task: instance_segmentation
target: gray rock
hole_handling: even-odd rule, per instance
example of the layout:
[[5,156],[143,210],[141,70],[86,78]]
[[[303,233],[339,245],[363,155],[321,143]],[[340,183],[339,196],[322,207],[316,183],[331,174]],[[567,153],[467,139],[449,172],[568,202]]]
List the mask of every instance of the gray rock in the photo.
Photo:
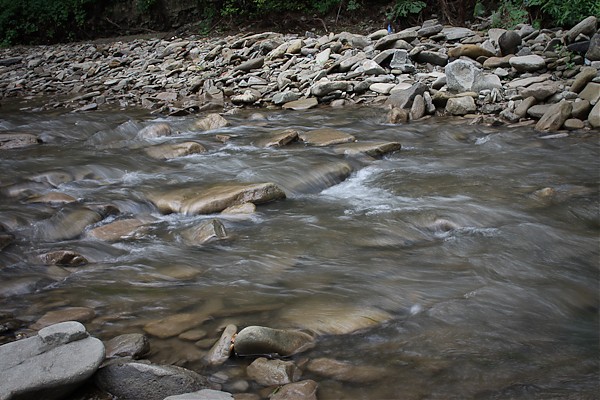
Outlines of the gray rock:
[[179,313],[160,319],[149,322],[143,328],[145,332],[160,339],[164,339],[177,336],[184,332],[196,327],[202,323],[207,318],[204,314],[196,313]]
[[366,59],[366,54],[363,52],[361,52],[356,55],[345,58],[342,59],[337,65],[337,69],[341,72],[347,72],[351,70],[355,65],[362,61]]
[[0,346],[0,374],[2,381],[0,388],[0,399],[54,399],[63,398],[94,374],[104,359],[104,346],[100,340],[88,336],[84,326],[77,322],[69,321],[47,327],[39,331],[38,335]]
[[589,82],[585,87],[579,94],[579,98],[587,100],[592,104],[596,104],[600,99],[600,83],[593,82]]
[[267,354],[277,354],[281,356],[290,356],[306,350],[314,346],[314,339],[310,334],[295,330],[283,330],[257,326],[250,326],[241,330],[235,338],[234,349],[236,354],[243,356]]
[[383,50],[397,48],[395,49],[401,48],[409,50],[413,47],[406,42],[416,39],[418,35],[415,31],[406,30],[393,34],[387,35],[376,42],[374,46],[374,50]]
[[106,349],[106,358],[121,357],[130,357],[133,359],[139,359],[148,353],[150,349],[149,341],[145,335],[137,333],[130,334],[126,334],[120,335],[111,339],[105,343]]
[[343,143],[351,142],[355,141],[355,137],[351,135],[341,131],[335,129],[327,128],[323,128],[314,130],[300,133],[298,138],[305,143],[309,145],[321,147]]
[[505,32],[499,37],[498,42],[501,54],[505,56],[512,54],[516,54],[518,51],[518,49],[522,42],[521,36],[515,31],[510,30]]
[[36,135],[25,133],[0,133],[0,150],[14,149],[26,147],[39,144],[42,142]]
[[588,117],[588,121],[593,128],[600,128],[600,102],[597,102],[594,106],[590,112]]
[[415,56],[415,60],[419,63],[428,63],[433,65],[442,66],[447,66],[449,58],[447,54],[435,51],[430,51],[426,50],[422,51]]
[[470,62],[462,60],[455,60],[447,65],[445,68],[448,90],[452,92],[460,93],[464,92],[471,91],[476,78],[480,71]]
[[404,73],[415,72],[415,67],[410,59],[408,55],[408,50],[399,49],[394,51],[392,59],[390,63],[390,68],[399,70]]
[[443,30],[443,26],[436,21],[436,23],[429,24],[428,25],[426,20],[425,22],[422,27],[422,28],[417,31],[418,36],[423,37],[429,37],[441,32]]
[[277,93],[273,96],[272,101],[275,105],[280,105],[298,100],[301,96],[301,94],[297,92],[289,91],[291,90],[287,90],[284,92]]
[[311,380],[304,380],[302,381],[287,384],[279,388],[280,389],[269,398],[271,400],[317,400],[317,394],[318,385],[315,381]]
[[417,82],[407,89],[403,90],[392,90],[390,96],[386,101],[385,104],[393,107],[402,108],[410,108],[414,100],[417,95],[423,95],[428,89],[426,85],[420,82]]
[[422,95],[417,95],[414,100],[410,111],[409,116],[411,120],[416,120],[422,118],[425,114],[425,103],[424,99]]
[[597,18],[594,16],[589,16],[581,21],[573,27],[566,33],[565,37],[568,43],[574,42],[577,37],[581,34],[585,35],[590,36],[596,33],[597,27]]
[[194,124],[197,129],[204,131],[208,131],[222,128],[228,126],[229,122],[224,118],[220,115],[215,113],[211,113],[197,121]]
[[373,61],[377,62],[378,64],[383,66],[385,62],[391,58],[397,50],[398,49],[387,49],[379,52],[373,59]]
[[76,238],[82,234],[86,227],[102,220],[104,216],[99,212],[86,207],[78,206],[74,208],[63,208],[49,219],[39,222],[34,229],[34,239],[42,241],[57,241]]
[[515,108],[514,112],[518,118],[522,118],[526,116],[529,109],[531,107],[537,103],[537,101],[535,97],[527,97]]
[[465,115],[476,111],[476,106],[474,101],[472,97],[468,96],[462,96],[448,99],[446,106],[446,112],[452,115]]
[[212,219],[210,220],[201,222],[200,224],[184,231],[181,234],[184,241],[187,245],[195,246],[202,245],[212,242],[225,239],[228,237],[227,231],[222,223],[217,219]]
[[571,104],[573,104],[573,108],[571,114],[572,117],[578,119],[585,120],[587,119],[590,112],[591,107],[592,107],[589,101],[587,100],[582,100],[580,101],[576,101]]
[[374,83],[369,86],[369,90],[382,94],[389,94],[390,92],[396,85],[392,83]]
[[287,129],[270,137],[262,141],[261,140],[261,145],[265,147],[281,147],[298,140],[299,136],[299,131],[292,129]]
[[365,154],[369,156],[377,158],[389,153],[397,151],[401,149],[401,144],[397,142],[375,141],[362,141],[359,142],[343,144],[335,146],[335,152],[339,154],[352,155]]
[[583,89],[584,89],[588,82],[595,78],[598,74],[598,69],[591,67],[584,67],[575,77],[574,81],[570,89],[571,92],[579,93]]
[[173,189],[161,194],[150,194],[150,199],[158,208],[161,212],[166,213],[178,212],[190,215],[201,214],[208,214],[222,211],[230,206],[249,202],[260,204],[285,198],[284,192],[276,185],[272,183],[238,184],[233,183],[231,184],[222,184],[209,187],[190,187],[179,189]]
[[173,134],[171,127],[166,123],[157,123],[148,126],[139,131],[136,136],[140,139],[150,139],[159,137],[170,136]]
[[230,393],[211,389],[204,389],[199,391],[166,397],[164,400],[234,400],[234,396]]
[[205,361],[211,366],[220,365],[224,363],[229,359],[231,352],[233,344],[233,339],[237,332],[237,326],[230,324],[224,330],[220,338],[213,346],[205,357]]
[[564,100],[559,103],[552,105],[537,123],[535,129],[539,131],[555,131],[561,128],[570,115],[572,110],[572,106],[570,102]]
[[238,105],[242,105],[247,104],[245,105],[253,104],[258,101],[261,97],[260,92],[255,90],[247,89],[242,94],[231,96],[231,103]]
[[539,119],[540,118],[546,113],[551,106],[550,104],[545,104],[541,105],[534,105],[528,108],[527,113],[527,115],[531,116],[531,117]]
[[520,90],[520,93],[523,98],[534,97],[538,101],[543,101],[561,90],[559,83],[554,81],[547,81],[539,83],[535,83],[531,85]]
[[312,97],[310,98],[302,99],[285,103],[282,107],[285,109],[295,110],[298,111],[310,109],[315,107],[318,106],[318,101],[316,98]]
[[587,51],[585,55],[585,58],[591,61],[600,61],[600,33],[595,33],[592,37]]
[[259,384],[265,386],[282,385],[291,383],[297,381],[301,375],[301,370],[297,368],[295,364],[291,361],[271,360],[262,357],[257,359],[248,366],[246,371],[248,376]]
[[445,36],[447,41],[454,41],[466,38],[475,35],[475,32],[470,29],[461,27],[444,27],[441,33]]
[[207,151],[207,149],[199,143],[188,141],[187,142],[175,143],[167,143],[147,148],[144,151],[152,158],[160,160],[167,160],[181,157],[189,155],[202,153]]
[[510,58],[509,62],[512,67],[519,72],[530,72],[537,71],[546,67],[545,60],[541,56],[535,55],[528,55],[524,56],[517,56]]
[[579,130],[584,128],[585,126],[584,122],[582,120],[574,118],[569,118],[571,119],[567,119],[564,123],[564,128],[568,130]]
[[358,73],[360,68],[365,75],[381,75],[386,73],[385,69],[382,68],[379,64],[372,60],[364,60],[361,65],[357,70]]
[[141,227],[145,224],[144,221],[134,218],[126,218],[124,219],[120,219],[94,228],[87,231],[86,236],[94,239],[106,241],[117,241],[126,238],[132,237],[136,235],[136,233],[141,231]]
[[471,90],[475,92],[479,92],[483,90],[490,90],[497,89],[501,90],[503,87],[501,82],[500,77],[494,74],[486,74],[480,72],[480,73],[476,74],[476,77],[471,89]]
[[95,382],[98,387],[122,400],[162,400],[166,397],[211,388],[208,379],[190,370],[175,366],[167,365],[157,365],[131,361],[120,361],[109,364],[98,370],[95,376]]
[[499,57],[491,57],[485,60],[483,64],[483,67],[487,69],[492,69],[499,68],[510,67],[510,63],[509,60],[514,56],[512,55],[507,55],[509,56]]
[[349,83],[344,81],[334,81],[324,80],[318,82],[311,86],[310,91],[312,95],[318,97],[322,97],[332,92],[339,90],[343,91],[347,91],[349,87]]
[[235,67],[235,71],[236,70],[247,72],[252,71],[250,70],[261,68],[264,64],[265,59],[264,57],[260,57],[260,58],[251,59]]

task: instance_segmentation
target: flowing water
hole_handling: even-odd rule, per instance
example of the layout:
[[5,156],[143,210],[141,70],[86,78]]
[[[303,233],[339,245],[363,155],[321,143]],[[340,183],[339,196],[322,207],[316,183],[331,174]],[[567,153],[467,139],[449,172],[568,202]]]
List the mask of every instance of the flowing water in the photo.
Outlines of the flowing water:
[[[198,327],[214,342],[225,324],[311,329],[320,332],[315,348],[292,358],[301,366],[305,360],[325,357],[364,367],[378,376],[365,379],[350,376],[324,377],[305,370],[303,377],[319,382],[319,399],[500,399],[597,398],[599,387],[599,216],[600,146],[597,132],[556,139],[542,139],[530,128],[495,128],[471,126],[462,121],[432,119],[405,125],[386,125],[383,110],[370,108],[296,112],[264,111],[265,120],[254,120],[245,112],[226,117],[232,124],[216,131],[198,132],[190,128],[197,116],[161,118],[134,111],[79,113],[45,113],[6,107],[0,110],[0,130],[40,133],[45,145],[0,152],[0,221],[17,237],[15,242],[0,252],[0,310],[33,323],[46,312],[72,306],[93,308],[97,316],[85,325],[92,334],[105,340],[122,333],[142,332],[146,323],[180,313],[198,313]],[[262,182],[273,181],[285,188],[287,199],[257,206],[257,213],[247,216],[159,214],[147,195],[165,187],[201,186],[222,182]],[[121,212],[91,226],[95,227],[125,215],[150,221],[141,235],[111,243],[80,236],[67,240],[44,230],[63,206],[28,202],[29,196],[57,191],[73,196],[83,204],[113,204]],[[267,135],[289,128],[305,130],[330,127],[352,134],[360,141],[375,139],[401,142],[402,150],[377,159],[337,155],[332,148],[313,148],[298,144],[276,149],[258,146]],[[200,360],[204,350],[187,340],[151,338],[151,361],[178,364],[207,375],[219,371],[226,390],[234,380],[245,379],[244,368],[252,360],[232,359],[217,369],[206,369]],[[185,229],[215,216],[224,223],[229,239],[193,247],[181,239]],[[159,143],[195,140],[209,151],[164,162],[149,158],[142,148]],[[55,249],[71,249],[85,256],[91,263],[77,268],[47,267],[37,256]],[[135,136],[142,127],[166,120],[180,135],[143,141]],[[353,168],[348,178],[339,183],[320,171],[343,161]],[[353,330],[358,315],[372,322],[362,329]],[[232,136],[224,145],[214,137],[219,134]],[[251,382],[250,393],[261,389]]]

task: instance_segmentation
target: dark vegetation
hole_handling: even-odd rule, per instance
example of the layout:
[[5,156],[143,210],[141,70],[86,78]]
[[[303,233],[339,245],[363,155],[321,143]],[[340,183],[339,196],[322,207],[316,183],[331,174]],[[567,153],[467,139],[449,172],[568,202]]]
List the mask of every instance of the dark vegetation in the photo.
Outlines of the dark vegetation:
[[209,35],[243,28],[289,31],[314,27],[320,30],[339,30],[339,26],[358,29],[363,25],[370,24],[370,28],[383,27],[386,20],[398,29],[413,25],[435,16],[443,22],[457,25],[483,18],[489,18],[492,26],[510,28],[519,23],[527,22],[542,27],[571,26],[590,15],[600,16],[600,1],[594,0],[458,0],[181,0],[176,3],[187,3],[187,11],[180,15],[173,15],[173,3],[168,0],[0,0],[0,46],[22,44],[42,44],[157,31],[169,31],[185,29],[192,33]]

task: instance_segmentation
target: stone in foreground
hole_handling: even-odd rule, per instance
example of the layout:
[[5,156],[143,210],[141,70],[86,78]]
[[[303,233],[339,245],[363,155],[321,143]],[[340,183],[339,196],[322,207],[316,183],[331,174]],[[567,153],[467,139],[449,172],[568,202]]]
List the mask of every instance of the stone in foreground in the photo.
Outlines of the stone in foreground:
[[252,362],[247,368],[247,375],[261,385],[265,386],[282,385],[297,381],[300,377],[302,372],[292,361],[273,360],[269,360],[263,357],[261,357]]
[[158,207],[161,212],[165,214],[172,213],[182,213],[190,215],[201,214],[207,214],[220,212],[229,207],[250,202],[257,204],[264,203],[285,198],[285,194],[278,186],[273,183],[258,183],[254,184],[224,184],[206,188],[191,188],[175,189],[162,194],[153,194],[149,196],[151,201]]
[[95,381],[98,387],[121,400],[162,400],[169,396],[187,393],[209,388],[208,379],[190,370],[170,365],[156,365],[147,363],[128,361],[120,361],[108,365],[98,370],[95,376]]
[[100,340],[89,336],[82,324],[72,321],[68,321],[41,329],[36,336],[10,343],[0,346],[0,399],[42,399],[49,400],[63,398],[94,374],[104,359],[105,351],[104,346]]
[[220,391],[211,389],[204,389],[199,391],[166,397],[164,400],[234,400],[233,395],[227,392]]
[[314,339],[310,334],[295,330],[282,330],[259,326],[250,326],[241,330],[235,339],[234,350],[237,355],[244,356],[266,354],[277,354],[281,356],[290,356],[306,350],[314,346]]

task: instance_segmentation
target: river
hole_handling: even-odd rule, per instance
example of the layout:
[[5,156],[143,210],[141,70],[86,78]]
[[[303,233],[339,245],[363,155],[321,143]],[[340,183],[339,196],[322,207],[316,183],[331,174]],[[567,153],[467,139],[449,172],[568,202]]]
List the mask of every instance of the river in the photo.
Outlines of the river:
[[[190,128],[197,116],[157,117],[135,109],[84,113],[36,112],[25,103],[0,108],[0,130],[37,133],[45,144],[0,152],[0,220],[17,239],[0,253],[0,310],[33,323],[46,312],[65,307],[90,307],[97,316],[85,325],[93,335],[105,340],[122,333],[143,332],[143,326],[153,320],[188,311],[206,316],[197,325],[214,341],[225,324],[311,329],[319,332],[315,348],[291,358],[301,366],[304,360],[326,357],[377,371],[377,379],[326,378],[306,370],[302,376],[319,382],[319,399],[593,399],[599,391],[599,214],[600,146],[597,131],[544,140],[530,127],[513,128],[470,125],[463,120],[428,119],[403,125],[386,124],[384,111],[376,108],[320,109],[298,112],[262,110],[263,119],[251,118],[251,110],[225,116],[231,126],[202,133]],[[172,185],[189,186],[225,182],[272,182],[284,187],[288,199],[259,205],[255,214],[240,216],[163,214],[147,199],[150,192]],[[56,191],[73,196],[82,204],[113,204],[121,213],[108,219],[131,215],[150,221],[144,233],[114,242],[99,241],[84,235],[66,240],[44,240],[38,230],[64,206],[28,202],[29,196]],[[339,155],[330,147],[308,147],[298,143],[275,149],[257,145],[267,134],[290,128],[304,131],[326,127],[352,134],[359,140],[400,141],[402,149],[378,159]],[[221,372],[226,391],[233,380],[245,380],[244,369],[250,360],[233,358],[216,370],[206,370],[199,360],[204,350],[178,337],[167,339],[150,338],[152,362],[178,364],[205,374]],[[182,240],[181,231],[209,218],[219,218],[228,231],[228,239],[193,247]],[[204,145],[209,151],[167,161],[152,159],[142,150],[152,144],[194,140]],[[55,249],[71,249],[91,261],[83,267],[45,267],[37,256]],[[167,122],[180,134],[165,138],[141,140],[135,134],[153,122]],[[312,172],[342,162],[349,164],[353,171],[343,182],[331,182]],[[379,319],[363,329],[346,333],[357,315]],[[250,381],[249,392],[259,392],[260,387]],[[231,139],[223,144],[215,135],[228,135]]]

